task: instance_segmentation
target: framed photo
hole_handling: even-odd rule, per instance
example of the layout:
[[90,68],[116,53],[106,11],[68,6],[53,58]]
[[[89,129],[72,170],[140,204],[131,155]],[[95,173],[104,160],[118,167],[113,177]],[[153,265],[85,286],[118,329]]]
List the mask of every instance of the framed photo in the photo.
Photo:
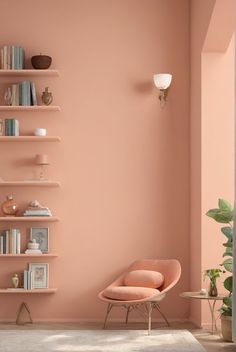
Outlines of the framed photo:
[[30,263],[29,266],[29,271],[32,271],[32,285],[33,289],[38,289],[36,288],[45,289],[49,287],[49,264],[47,263]]
[[49,228],[31,228],[30,231],[30,238],[31,240],[35,239],[38,244],[39,242],[39,248],[42,252],[43,253],[48,253],[49,251]]

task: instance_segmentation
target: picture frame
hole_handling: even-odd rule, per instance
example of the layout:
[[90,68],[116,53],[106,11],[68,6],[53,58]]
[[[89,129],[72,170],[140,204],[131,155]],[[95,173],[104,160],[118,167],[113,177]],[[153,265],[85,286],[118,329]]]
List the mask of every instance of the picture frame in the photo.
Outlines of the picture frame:
[[33,279],[32,285],[33,289],[45,289],[49,288],[49,264],[47,263],[30,263],[29,266],[29,271],[32,271],[32,281]]
[[39,242],[39,248],[42,252],[43,253],[49,253],[49,228],[30,228],[30,240],[31,240],[35,239],[38,244]]

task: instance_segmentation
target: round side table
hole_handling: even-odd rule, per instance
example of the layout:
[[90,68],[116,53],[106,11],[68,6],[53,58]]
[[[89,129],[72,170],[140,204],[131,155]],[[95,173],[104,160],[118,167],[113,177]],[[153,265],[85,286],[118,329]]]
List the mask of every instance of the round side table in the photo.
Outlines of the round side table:
[[207,300],[208,302],[211,314],[211,331],[213,335],[215,329],[216,332],[217,330],[216,320],[215,311],[215,307],[216,301],[224,301],[222,300],[226,297],[224,295],[220,294],[218,296],[214,297],[210,296],[208,294],[204,295],[199,293],[201,292],[184,292],[180,294],[180,297],[191,299],[194,299]]

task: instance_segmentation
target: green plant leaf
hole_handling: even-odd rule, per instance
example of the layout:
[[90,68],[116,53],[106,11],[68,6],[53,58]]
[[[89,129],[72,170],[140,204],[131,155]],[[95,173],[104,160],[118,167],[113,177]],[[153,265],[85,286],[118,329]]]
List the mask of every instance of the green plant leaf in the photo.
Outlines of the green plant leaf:
[[228,211],[232,211],[233,209],[231,205],[227,200],[223,199],[219,199],[218,202],[219,209]]
[[222,264],[224,266],[225,270],[226,270],[232,273],[233,271],[233,259],[231,258],[229,258],[225,260],[224,261]]
[[232,308],[232,297],[230,296],[226,297],[223,299],[223,302],[227,307]]
[[229,256],[233,257],[232,248],[232,247],[227,246],[225,253],[224,252],[223,257],[228,256]]
[[222,245],[225,247],[232,248],[233,247],[233,243],[230,241],[227,242]]
[[233,211],[217,209],[211,209],[205,214],[208,216],[212,218],[216,221],[220,223],[230,223],[233,219]]
[[233,229],[231,227],[227,226],[228,227],[223,227],[221,228],[221,232],[230,240],[232,241],[233,239]]
[[231,293],[232,293],[233,287],[233,276],[230,276],[226,278],[224,282],[224,286],[226,290],[227,290]]

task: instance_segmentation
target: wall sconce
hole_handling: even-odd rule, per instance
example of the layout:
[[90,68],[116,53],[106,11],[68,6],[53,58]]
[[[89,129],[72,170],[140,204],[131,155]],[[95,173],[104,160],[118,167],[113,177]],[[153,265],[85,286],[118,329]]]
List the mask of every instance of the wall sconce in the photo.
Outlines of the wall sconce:
[[37,154],[35,157],[35,164],[39,166],[40,166],[39,182],[40,181],[46,181],[47,179],[45,177],[45,167],[50,164],[49,161],[48,155],[44,154]]
[[154,83],[156,87],[160,90],[159,98],[161,107],[165,107],[164,106],[166,102],[168,93],[168,89],[170,86],[172,79],[172,74],[162,73],[160,74],[155,74],[153,77]]

